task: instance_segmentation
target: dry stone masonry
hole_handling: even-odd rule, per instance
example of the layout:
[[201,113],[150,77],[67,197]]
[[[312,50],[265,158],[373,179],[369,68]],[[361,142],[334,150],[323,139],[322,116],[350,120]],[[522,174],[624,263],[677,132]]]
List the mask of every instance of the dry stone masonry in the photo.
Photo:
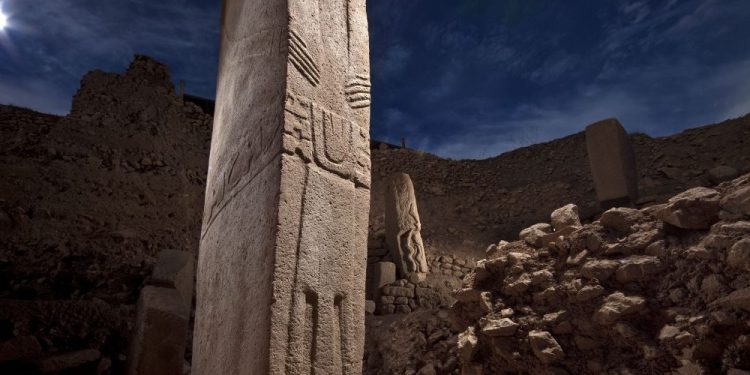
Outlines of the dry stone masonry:
[[361,374],[365,307],[365,271],[370,185],[369,122],[370,84],[367,21],[364,0],[333,1],[225,0],[217,98],[199,262],[193,360],[194,373],[279,374]]
[[429,270],[426,259],[424,246],[421,235],[421,227],[413,185],[408,175],[403,173],[395,173],[389,177],[386,190],[385,205],[385,236],[386,244],[391,256],[398,268],[399,274],[402,278],[409,278],[416,282],[424,280]]
[[638,185],[634,151],[627,133],[616,119],[606,119],[587,126],[586,131],[586,144],[588,157],[598,200],[603,210],[616,206],[629,206],[635,204],[638,198]]

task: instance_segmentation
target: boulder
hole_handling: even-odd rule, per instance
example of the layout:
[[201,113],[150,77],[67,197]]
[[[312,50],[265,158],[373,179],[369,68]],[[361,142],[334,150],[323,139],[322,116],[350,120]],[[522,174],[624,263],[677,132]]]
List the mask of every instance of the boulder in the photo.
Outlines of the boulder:
[[707,229],[718,220],[718,214],[720,207],[720,196],[717,190],[701,187],[697,187],[686,191],[671,198],[665,206],[656,212],[657,217],[667,223],[679,228],[696,230]]
[[750,216],[750,186],[744,187],[727,194],[721,201],[720,204],[722,209],[733,214],[738,215]]
[[547,223],[537,223],[527,228],[522,230],[519,234],[519,238],[524,241],[531,246],[538,248],[541,248],[543,245],[543,240],[545,236],[553,232],[553,229],[551,225]]
[[592,260],[587,262],[582,266],[580,271],[583,276],[590,279],[597,279],[601,281],[609,279],[616,271],[620,267],[620,263],[616,261],[612,260]]
[[578,211],[578,207],[574,204],[569,204],[564,206],[553,211],[551,215],[551,223],[553,228],[558,231],[571,226],[580,228],[581,224]]
[[750,287],[738,290],[731,293],[727,296],[714,301],[711,305],[717,305],[727,307],[735,308],[750,312]]
[[541,360],[545,364],[551,364],[564,359],[565,355],[563,350],[559,344],[549,332],[545,331],[534,330],[529,332],[528,336],[531,347],[536,357]]
[[595,313],[593,317],[594,321],[602,325],[610,325],[615,323],[623,317],[628,315],[632,315],[643,311],[646,307],[646,302],[644,298],[636,296],[626,296],[620,292],[616,292],[608,295],[603,304]]
[[750,238],[744,238],[733,245],[729,251],[727,255],[727,264],[731,267],[736,269],[750,272]]
[[520,325],[508,318],[495,319],[489,318],[485,318],[480,321],[480,325],[482,334],[492,337],[507,336],[511,336],[515,334],[519,326]]
[[660,272],[662,266],[660,261],[657,257],[651,256],[632,256],[632,257],[625,259],[620,267],[616,270],[616,277],[617,281],[622,283],[633,282],[639,282],[644,281]]
[[633,225],[637,224],[645,219],[644,214],[640,211],[636,209],[624,207],[617,207],[605,211],[601,216],[599,220],[603,227],[619,232],[624,233],[630,232]]
[[469,363],[475,353],[478,342],[475,332],[474,327],[468,327],[466,331],[463,332],[458,335],[458,353],[459,357],[463,363]]

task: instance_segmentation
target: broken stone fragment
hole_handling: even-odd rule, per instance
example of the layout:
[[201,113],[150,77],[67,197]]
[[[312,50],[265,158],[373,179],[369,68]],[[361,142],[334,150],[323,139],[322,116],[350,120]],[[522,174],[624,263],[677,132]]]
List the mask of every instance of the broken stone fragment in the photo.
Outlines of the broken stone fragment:
[[671,198],[665,206],[656,212],[657,218],[678,228],[699,230],[708,228],[718,220],[719,205],[720,195],[716,190],[703,187],[697,187],[686,191]]
[[492,337],[511,336],[515,334],[519,326],[519,325],[510,319],[506,318],[497,319],[489,318],[483,318],[480,322],[481,331],[484,335]]
[[716,305],[740,309],[747,311],[750,311],[750,287],[738,290],[731,293],[727,296],[719,299],[710,304],[712,306]]
[[644,220],[644,216],[643,213],[636,209],[624,207],[617,207],[605,211],[601,216],[599,220],[603,227],[622,233],[629,233],[634,225]]
[[721,208],[726,211],[733,214],[738,215],[750,216],[750,185],[739,189],[728,194],[721,200]]
[[551,224],[555,231],[559,231],[568,227],[580,227],[581,224],[578,211],[578,207],[574,204],[569,204],[564,206],[557,209],[551,213]]
[[565,356],[564,352],[560,345],[550,333],[546,331],[533,330],[529,332],[528,336],[529,338],[529,342],[536,357],[541,360],[545,364],[551,364],[562,360]]
[[478,340],[476,336],[474,327],[468,327],[466,330],[458,335],[458,352],[460,360],[464,363],[470,363],[471,360],[476,350]]
[[620,267],[620,263],[616,261],[612,260],[590,260],[582,266],[580,271],[583,276],[589,279],[596,279],[603,281],[609,279],[616,271]]
[[750,238],[744,238],[733,245],[729,251],[727,255],[727,263],[729,266],[738,270],[750,271]]
[[582,288],[577,292],[576,297],[576,301],[580,302],[584,302],[589,301],[598,297],[602,295],[605,291],[603,287],[599,285],[587,285]]
[[605,301],[601,307],[596,311],[593,317],[594,321],[602,325],[610,325],[615,323],[624,316],[631,315],[641,312],[646,308],[646,302],[644,298],[636,296],[626,296],[620,292],[615,292],[606,297]]
[[633,256],[624,260],[622,265],[616,270],[616,277],[617,281],[623,283],[644,281],[653,276],[659,273],[662,268],[661,262],[658,258],[651,256]]
[[519,238],[531,246],[538,248],[541,248],[543,245],[543,240],[544,236],[553,232],[553,229],[551,225],[546,223],[537,223],[527,228],[522,230],[519,234]]
[[658,338],[661,341],[673,340],[681,332],[679,328],[672,325],[665,325],[660,331]]

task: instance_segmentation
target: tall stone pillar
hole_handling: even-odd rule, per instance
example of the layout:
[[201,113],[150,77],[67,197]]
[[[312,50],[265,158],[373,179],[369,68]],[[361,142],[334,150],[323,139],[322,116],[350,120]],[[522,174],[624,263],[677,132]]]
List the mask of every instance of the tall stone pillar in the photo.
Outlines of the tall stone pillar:
[[365,273],[370,180],[369,129],[370,88],[368,39],[365,0],[224,0],[223,8],[217,104],[212,139],[197,280],[197,299],[192,372],[199,374],[360,374],[364,337]]
[[386,245],[393,260],[397,266],[400,277],[413,279],[412,281],[423,281],[429,271],[426,259],[421,233],[421,223],[417,209],[416,197],[410,177],[404,173],[395,173],[388,178],[385,195],[385,217]]
[[634,152],[628,134],[622,126],[615,118],[599,121],[586,127],[586,141],[588,157],[598,200],[602,209],[606,209],[617,206],[633,206],[637,200],[637,172]]

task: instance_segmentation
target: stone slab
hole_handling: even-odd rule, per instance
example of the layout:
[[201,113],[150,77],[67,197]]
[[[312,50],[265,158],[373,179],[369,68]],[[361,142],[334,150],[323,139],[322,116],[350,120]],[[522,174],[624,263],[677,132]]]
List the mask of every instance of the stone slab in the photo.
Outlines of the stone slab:
[[194,271],[195,265],[193,253],[188,252],[168,249],[160,252],[156,265],[153,271],[151,281],[152,285],[176,289],[182,296],[185,301],[188,308],[191,308],[194,288]]
[[612,118],[594,123],[586,127],[586,143],[589,162],[598,200],[602,209],[606,209],[617,206],[632,206],[638,199],[637,181],[637,172],[634,152],[628,134],[622,126],[616,119]]
[[365,284],[370,178],[369,122],[370,90],[368,36],[364,0],[290,2],[279,0],[224,0],[218,86],[196,288],[196,317],[193,353],[193,372],[201,374],[360,374],[364,342]]
[[425,254],[424,246],[421,235],[421,223],[418,212],[415,191],[410,177],[404,173],[395,173],[388,177],[385,193],[385,231],[386,245],[394,262],[397,266],[399,278],[408,278],[411,274],[416,274],[416,278],[423,280],[425,275],[429,272]]
[[151,286],[146,286],[141,292],[138,303],[136,317],[136,325],[131,339],[127,362],[127,373],[131,375],[181,375],[182,371],[187,340],[187,333],[189,317],[189,312],[180,293],[176,289]]

